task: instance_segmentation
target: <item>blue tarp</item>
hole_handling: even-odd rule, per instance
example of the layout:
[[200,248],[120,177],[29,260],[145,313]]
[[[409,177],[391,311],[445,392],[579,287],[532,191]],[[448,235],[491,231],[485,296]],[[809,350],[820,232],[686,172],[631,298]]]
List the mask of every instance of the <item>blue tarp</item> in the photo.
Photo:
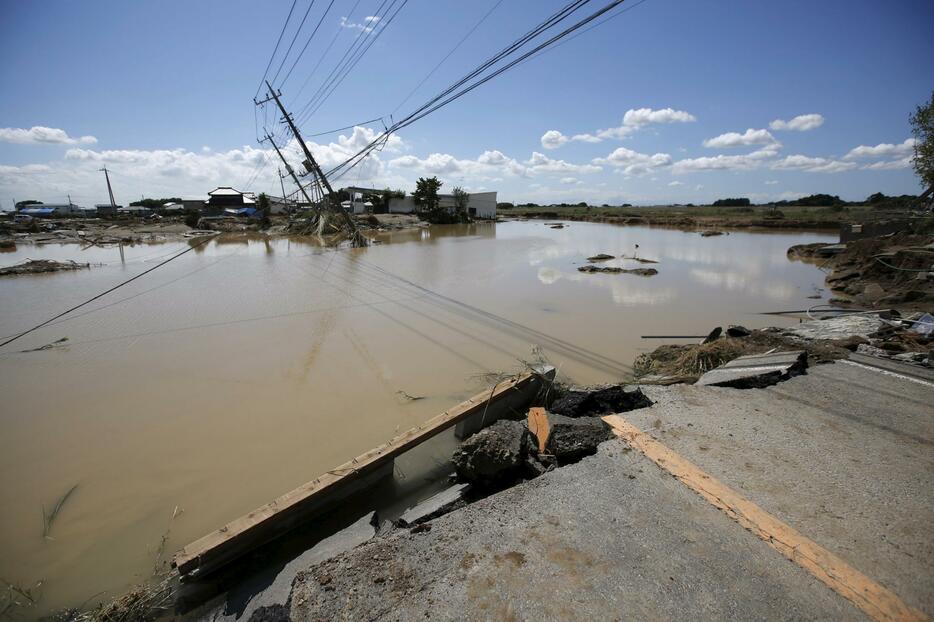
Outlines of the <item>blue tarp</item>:
[[54,214],[56,208],[24,208],[18,213],[33,216],[50,216]]
[[228,208],[223,211],[227,214],[238,216],[242,216],[250,218],[255,217],[259,211],[258,209],[254,208]]

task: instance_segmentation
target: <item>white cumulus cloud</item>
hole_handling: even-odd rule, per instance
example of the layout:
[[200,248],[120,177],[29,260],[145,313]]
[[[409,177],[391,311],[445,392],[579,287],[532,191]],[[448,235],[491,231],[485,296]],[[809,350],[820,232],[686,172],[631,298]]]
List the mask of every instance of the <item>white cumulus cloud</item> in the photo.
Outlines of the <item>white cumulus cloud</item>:
[[670,165],[673,159],[668,153],[658,153],[651,155],[637,152],[626,148],[621,147],[616,149],[605,158],[594,159],[593,163],[597,165],[608,165],[618,168],[626,175],[636,176],[645,174],[653,170]]
[[749,128],[743,133],[731,132],[725,133],[713,138],[704,141],[703,146],[710,148],[727,148],[756,145],[767,145],[777,143],[776,139],[772,135],[768,130],[762,129],[755,129]]
[[825,120],[823,116],[816,113],[800,115],[787,121],[780,119],[773,120],[769,126],[772,130],[781,131],[785,130],[798,131],[807,131],[822,126]]
[[343,28],[354,29],[369,33],[377,26],[380,18],[377,16],[368,16],[363,19],[361,23],[352,22],[344,15],[340,20],[340,26]]
[[623,139],[639,129],[651,124],[680,123],[697,121],[695,116],[685,111],[669,108],[656,110],[650,108],[630,109],[625,113],[620,126],[596,130],[592,133],[584,133],[568,136],[557,130],[547,130],[539,140],[544,149],[555,149],[569,142],[578,142],[597,143],[607,139]]
[[801,155],[790,155],[772,164],[771,168],[777,170],[798,170],[807,172],[826,173],[836,173],[848,171],[858,167],[855,163],[819,157],[813,157]]
[[93,136],[70,137],[66,131],[61,129],[42,126],[34,126],[28,129],[18,128],[0,128],[0,142],[23,144],[97,144],[97,139]]
[[864,159],[891,157],[904,157],[913,155],[916,142],[915,138],[909,138],[899,144],[880,143],[874,146],[861,145],[850,150],[843,158],[847,160],[858,159],[866,158]]
[[740,155],[722,155],[683,159],[674,163],[671,171],[675,174],[680,174],[696,172],[721,170],[744,171],[751,170],[761,167],[765,161],[775,157],[778,153],[779,148],[778,143],[764,147],[748,154]]
[[654,110],[650,108],[631,109],[626,112],[623,119],[623,125],[634,127],[641,127],[649,124],[660,123],[692,122],[696,121],[696,117],[688,112],[680,110],[675,110],[669,107],[664,109]]

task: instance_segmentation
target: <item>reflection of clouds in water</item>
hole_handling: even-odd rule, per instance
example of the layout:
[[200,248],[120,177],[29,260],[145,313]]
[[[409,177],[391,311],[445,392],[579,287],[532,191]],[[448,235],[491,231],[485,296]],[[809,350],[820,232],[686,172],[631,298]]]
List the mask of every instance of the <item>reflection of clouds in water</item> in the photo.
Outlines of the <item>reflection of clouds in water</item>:
[[562,279],[573,282],[583,282],[610,290],[611,296],[615,304],[623,306],[650,306],[669,302],[677,297],[676,289],[666,288],[653,290],[644,288],[649,283],[639,283],[645,278],[632,275],[586,275],[576,272],[571,273],[563,272],[553,268],[541,267],[538,271],[538,280],[545,285],[551,285]]
[[794,297],[796,293],[795,288],[785,283],[776,282],[768,283],[761,283],[755,280],[757,272],[744,273],[733,271],[720,272],[695,268],[690,270],[691,277],[709,287],[714,287],[731,291],[743,291],[749,294],[760,295],[777,300],[786,300]]
[[529,266],[536,266],[546,262],[546,261],[565,258],[578,255],[578,251],[567,246],[556,244],[551,244],[546,246],[531,248],[528,253]]

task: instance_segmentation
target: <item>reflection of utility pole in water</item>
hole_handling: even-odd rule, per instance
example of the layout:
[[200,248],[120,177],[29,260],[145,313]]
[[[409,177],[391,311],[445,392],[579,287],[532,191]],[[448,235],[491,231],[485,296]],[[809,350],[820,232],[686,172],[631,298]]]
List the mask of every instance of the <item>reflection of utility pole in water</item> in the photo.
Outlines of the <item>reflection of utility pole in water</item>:
[[122,242],[119,245],[119,251],[122,265],[125,265],[124,246]]

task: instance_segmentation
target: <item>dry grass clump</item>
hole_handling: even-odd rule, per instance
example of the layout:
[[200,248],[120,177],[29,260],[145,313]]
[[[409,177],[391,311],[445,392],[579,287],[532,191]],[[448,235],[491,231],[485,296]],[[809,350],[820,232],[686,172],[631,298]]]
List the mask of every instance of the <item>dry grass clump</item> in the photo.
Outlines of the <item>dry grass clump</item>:
[[651,353],[639,355],[634,364],[635,376],[656,375],[674,377],[696,377],[748,352],[750,343],[742,339],[722,338],[707,344],[697,345],[667,345],[661,346]]

